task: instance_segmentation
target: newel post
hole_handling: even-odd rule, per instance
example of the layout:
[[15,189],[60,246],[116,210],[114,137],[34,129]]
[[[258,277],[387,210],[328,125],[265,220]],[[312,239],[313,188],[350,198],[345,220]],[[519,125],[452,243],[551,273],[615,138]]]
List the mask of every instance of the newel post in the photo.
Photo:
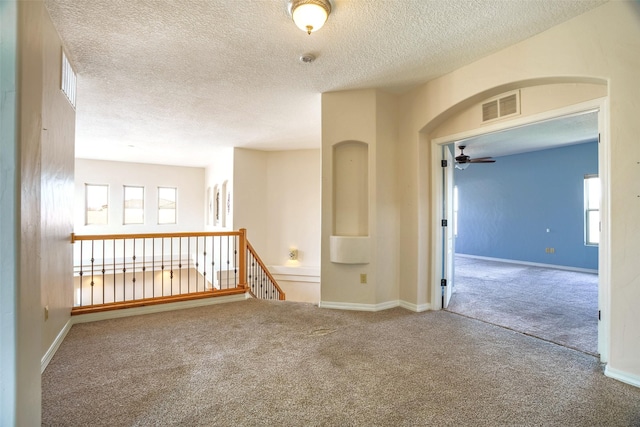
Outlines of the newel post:
[[247,244],[246,229],[242,228],[238,230],[240,234],[239,237],[239,281],[238,287],[243,288],[247,288],[247,250]]

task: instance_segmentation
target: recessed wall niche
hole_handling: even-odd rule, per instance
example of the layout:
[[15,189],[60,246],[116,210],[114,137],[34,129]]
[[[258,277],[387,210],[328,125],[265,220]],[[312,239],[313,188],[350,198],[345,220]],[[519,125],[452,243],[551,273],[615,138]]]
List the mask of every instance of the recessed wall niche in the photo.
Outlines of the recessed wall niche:
[[368,157],[368,144],[357,141],[344,141],[333,146],[333,236],[368,236],[369,232]]

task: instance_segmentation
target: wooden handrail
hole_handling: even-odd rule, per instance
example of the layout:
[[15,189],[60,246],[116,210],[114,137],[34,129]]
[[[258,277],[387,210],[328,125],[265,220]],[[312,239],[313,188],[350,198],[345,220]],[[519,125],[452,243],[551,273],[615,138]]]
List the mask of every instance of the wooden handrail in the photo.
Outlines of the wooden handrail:
[[[77,301],[73,309],[73,314],[178,301],[249,292],[255,297],[252,287],[254,282],[248,284],[250,274],[248,265],[249,261],[259,273],[262,281],[268,281],[270,298],[285,300],[284,293],[247,239],[247,229],[233,231],[78,235],[71,233],[71,244],[78,242],[74,249],[74,290]],[[195,283],[190,282],[190,274],[194,274]]]
[[112,234],[90,235],[76,235],[75,233],[71,233],[71,243],[75,243],[75,241],[86,240],[108,240],[131,239],[156,238],[171,238],[188,237],[231,236],[242,236],[242,231],[227,231],[225,232],[189,232],[167,233],[152,233],[130,234]]
[[247,267],[246,269],[247,261],[247,248],[249,245],[246,235],[246,229],[243,228],[239,230],[240,235],[239,240],[239,267],[240,265],[239,274],[239,287],[249,288],[247,285]]

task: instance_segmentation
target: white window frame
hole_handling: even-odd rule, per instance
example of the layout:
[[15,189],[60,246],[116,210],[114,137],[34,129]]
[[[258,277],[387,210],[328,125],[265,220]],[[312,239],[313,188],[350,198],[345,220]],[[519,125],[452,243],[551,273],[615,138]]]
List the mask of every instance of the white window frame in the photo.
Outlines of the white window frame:
[[[591,200],[593,194],[590,190],[590,186],[594,184],[600,186],[600,180],[598,174],[588,174],[584,176],[584,244],[587,246],[598,246],[600,239],[600,195],[597,201]],[[592,214],[597,212],[598,224],[597,229],[598,231],[594,237],[591,231],[593,229],[592,218]],[[601,194],[600,190],[597,194]]]

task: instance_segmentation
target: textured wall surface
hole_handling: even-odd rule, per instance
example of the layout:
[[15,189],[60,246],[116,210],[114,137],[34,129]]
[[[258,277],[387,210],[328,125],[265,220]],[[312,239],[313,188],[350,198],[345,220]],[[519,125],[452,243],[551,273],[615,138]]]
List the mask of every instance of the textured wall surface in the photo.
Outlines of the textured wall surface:
[[[472,164],[465,170],[455,170],[455,181],[459,194],[457,253],[591,269],[598,269],[598,248],[584,245],[584,225],[583,182],[585,174],[598,174],[598,150],[597,141],[565,147],[523,154],[499,157],[495,164]],[[556,253],[550,254],[545,252],[545,248],[554,248]]]
[[70,317],[73,293],[72,249],[70,243],[70,234],[73,230],[74,174],[75,111],[60,88],[61,74],[61,42],[51,22],[47,17],[43,22],[44,86],[42,115],[41,178],[40,204],[41,208],[41,314],[48,307],[48,318],[44,321],[42,333],[42,356],[46,353]]

